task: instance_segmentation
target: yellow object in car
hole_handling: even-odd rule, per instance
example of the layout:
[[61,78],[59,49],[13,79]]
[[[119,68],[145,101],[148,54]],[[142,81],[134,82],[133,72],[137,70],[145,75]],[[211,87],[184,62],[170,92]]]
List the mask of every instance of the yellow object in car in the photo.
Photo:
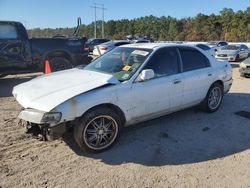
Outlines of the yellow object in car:
[[127,65],[125,66],[124,66],[122,70],[125,71],[130,71],[131,70],[131,66]]

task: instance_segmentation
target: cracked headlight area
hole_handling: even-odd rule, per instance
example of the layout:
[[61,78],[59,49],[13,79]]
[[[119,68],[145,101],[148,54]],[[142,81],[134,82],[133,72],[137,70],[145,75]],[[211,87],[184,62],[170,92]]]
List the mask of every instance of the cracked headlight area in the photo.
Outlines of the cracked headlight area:
[[42,123],[55,124],[59,122],[61,120],[62,114],[61,112],[47,112],[49,113],[45,113],[42,118]]

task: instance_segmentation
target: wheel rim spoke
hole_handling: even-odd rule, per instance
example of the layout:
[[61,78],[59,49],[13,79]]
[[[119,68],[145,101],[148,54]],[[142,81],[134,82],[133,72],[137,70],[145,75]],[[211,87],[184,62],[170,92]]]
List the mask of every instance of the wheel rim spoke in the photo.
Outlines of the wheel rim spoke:
[[101,118],[101,122],[100,125],[103,126],[105,125],[105,118]]
[[97,140],[97,136],[95,135],[92,136],[87,140],[92,143],[93,142],[96,140]]
[[96,134],[96,130],[94,129],[88,129],[87,132],[89,134]]
[[98,130],[99,126],[96,121],[93,121],[92,124],[95,130]]
[[108,130],[107,129],[106,134],[110,134],[114,132],[113,130]]
[[112,124],[112,121],[110,121],[110,122],[104,125],[104,127],[107,131],[109,129]]
[[109,137],[108,139],[107,135],[105,135],[102,137],[105,142],[108,143],[109,141]]

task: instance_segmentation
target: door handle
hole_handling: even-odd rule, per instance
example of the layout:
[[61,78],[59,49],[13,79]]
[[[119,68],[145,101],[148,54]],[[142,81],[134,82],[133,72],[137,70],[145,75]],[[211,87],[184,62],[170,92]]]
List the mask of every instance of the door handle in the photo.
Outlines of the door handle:
[[174,79],[173,84],[177,84],[181,83],[181,80],[177,80],[179,79],[175,80]]
[[208,73],[208,76],[212,76],[212,73]]

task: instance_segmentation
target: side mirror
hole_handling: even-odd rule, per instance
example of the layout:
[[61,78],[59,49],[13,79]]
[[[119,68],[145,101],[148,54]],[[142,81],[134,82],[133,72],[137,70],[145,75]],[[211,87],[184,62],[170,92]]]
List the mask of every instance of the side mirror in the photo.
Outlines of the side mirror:
[[142,71],[139,76],[139,81],[144,81],[149,80],[153,78],[154,78],[155,75],[153,70],[151,69],[146,69]]

